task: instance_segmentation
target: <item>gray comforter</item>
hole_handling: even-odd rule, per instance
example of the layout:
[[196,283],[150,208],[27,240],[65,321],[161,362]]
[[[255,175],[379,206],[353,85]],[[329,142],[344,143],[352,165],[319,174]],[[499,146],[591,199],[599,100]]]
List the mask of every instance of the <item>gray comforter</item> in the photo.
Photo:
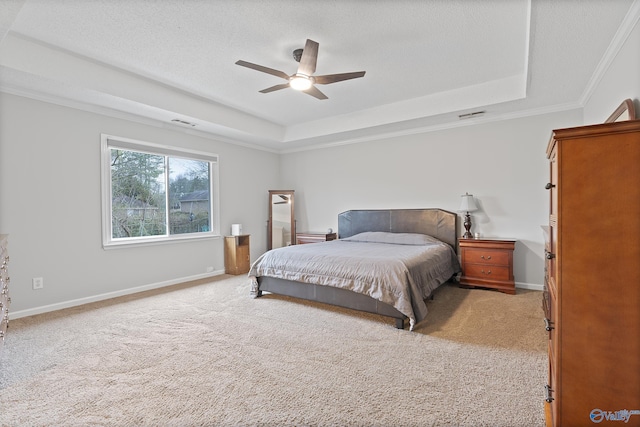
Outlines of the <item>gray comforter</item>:
[[299,245],[276,249],[267,252],[254,262],[248,274],[255,284],[255,277],[266,276],[319,285],[338,287],[366,295],[393,306],[409,318],[411,328],[426,316],[427,308],[424,300],[440,285],[460,271],[457,255],[450,246],[430,236],[410,234],[382,233],[364,233],[347,239],[311,244]]

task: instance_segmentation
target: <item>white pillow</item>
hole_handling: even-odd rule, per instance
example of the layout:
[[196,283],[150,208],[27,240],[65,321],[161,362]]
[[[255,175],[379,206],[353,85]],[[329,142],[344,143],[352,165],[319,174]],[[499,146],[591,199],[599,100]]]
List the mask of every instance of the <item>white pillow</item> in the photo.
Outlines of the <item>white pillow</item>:
[[428,245],[436,243],[443,243],[434,237],[428,235],[415,233],[403,233],[381,232],[363,232],[347,238],[342,239],[340,240],[359,242],[383,243],[409,245]]

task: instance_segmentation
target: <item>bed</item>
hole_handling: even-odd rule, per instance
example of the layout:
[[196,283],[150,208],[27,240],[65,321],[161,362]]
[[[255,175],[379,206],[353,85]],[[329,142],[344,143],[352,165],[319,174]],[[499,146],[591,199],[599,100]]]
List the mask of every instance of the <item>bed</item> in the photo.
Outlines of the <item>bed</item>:
[[396,328],[403,329],[408,318],[410,330],[427,315],[425,300],[433,296],[433,291],[460,272],[457,254],[457,214],[440,209],[393,209],[389,210],[349,210],[338,215],[338,240],[311,244],[290,246],[267,251],[253,263],[248,274],[251,282],[251,296],[262,297],[262,291],[335,305],[395,318]]

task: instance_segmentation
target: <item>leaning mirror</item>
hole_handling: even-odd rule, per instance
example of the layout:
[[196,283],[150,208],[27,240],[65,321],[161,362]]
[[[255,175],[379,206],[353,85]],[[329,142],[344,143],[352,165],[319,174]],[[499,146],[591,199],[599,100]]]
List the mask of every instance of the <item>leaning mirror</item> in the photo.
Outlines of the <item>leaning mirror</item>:
[[604,123],[609,123],[621,121],[632,120],[636,119],[634,102],[630,99],[625,99],[620,105],[607,119]]
[[268,232],[268,241],[267,248],[271,249],[283,247],[295,244],[295,229],[294,206],[294,190],[269,190],[269,209]]

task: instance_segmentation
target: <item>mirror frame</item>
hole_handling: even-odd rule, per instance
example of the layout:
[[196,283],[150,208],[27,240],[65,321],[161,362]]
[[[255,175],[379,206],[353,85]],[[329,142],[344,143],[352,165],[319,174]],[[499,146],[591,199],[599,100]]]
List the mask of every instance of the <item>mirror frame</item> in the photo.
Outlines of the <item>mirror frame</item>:
[[273,197],[279,195],[285,195],[289,196],[290,200],[290,213],[291,235],[291,245],[296,245],[296,233],[294,209],[294,190],[269,190],[269,214],[267,228],[267,250],[273,249],[273,240],[272,242],[273,234],[272,230],[273,220]]
[[625,99],[620,105],[607,119],[604,123],[610,123],[620,121],[633,120],[636,118],[634,105],[632,99]]

